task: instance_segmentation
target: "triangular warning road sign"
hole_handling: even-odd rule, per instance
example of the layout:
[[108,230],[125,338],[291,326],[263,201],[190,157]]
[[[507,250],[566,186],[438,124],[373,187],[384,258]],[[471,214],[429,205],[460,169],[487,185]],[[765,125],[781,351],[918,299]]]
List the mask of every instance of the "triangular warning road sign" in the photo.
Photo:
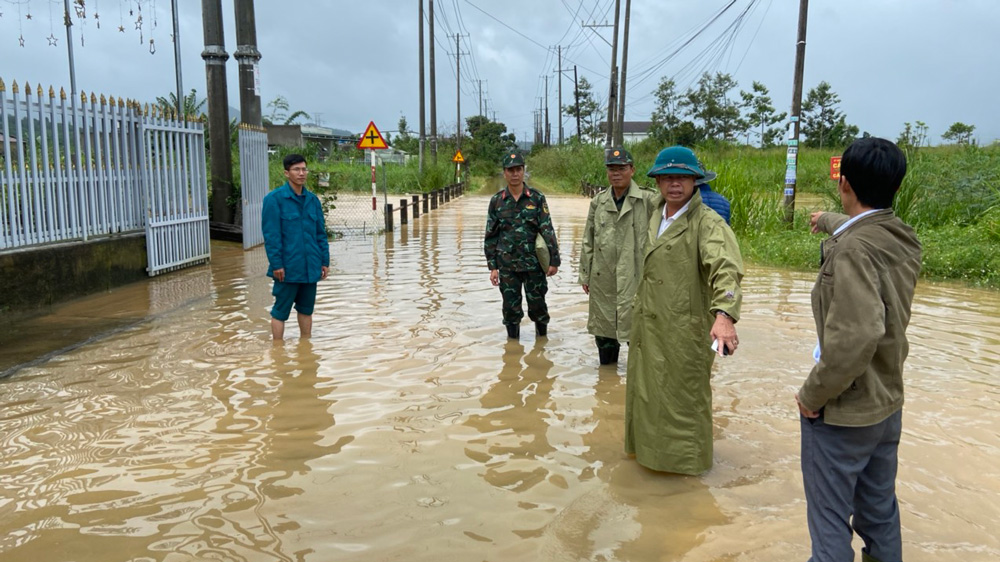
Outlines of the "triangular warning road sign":
[[453,158],[452,161],[456,163],[462,163],[466,162],[460,150],[457,150],[456,153]]
[[357,148],[362,149],[386,149],[389,147],[384,139],[372,120],[367,127],[364,133],[359,140],[357,144]]

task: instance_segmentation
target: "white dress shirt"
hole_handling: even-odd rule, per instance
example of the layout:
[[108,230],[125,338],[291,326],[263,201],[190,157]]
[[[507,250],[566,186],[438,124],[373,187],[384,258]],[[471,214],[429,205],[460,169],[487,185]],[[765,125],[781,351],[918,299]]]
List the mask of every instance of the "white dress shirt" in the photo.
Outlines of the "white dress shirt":
[[690,198],[687,203],[683,206],[672,216],[668,218],[667,215],[667,204],[664,205],[663,213],[661,219],[661,223],[658,232],[657,237],[661,236],[671,225],[687,211],[690,204]]

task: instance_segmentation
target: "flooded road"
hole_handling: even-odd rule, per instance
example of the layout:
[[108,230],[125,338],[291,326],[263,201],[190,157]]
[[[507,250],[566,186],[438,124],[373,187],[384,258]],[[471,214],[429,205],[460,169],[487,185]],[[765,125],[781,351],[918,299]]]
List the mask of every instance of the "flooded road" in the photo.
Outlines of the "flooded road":
[[[551,196],[550,203],[564,258],[547,296],[553,319],[547,339],[537,340],[526,318],[520,342],[509,342],[501,323],[499,291],[490,285],[481,246],[488,198],[465,196],[384,236],[333,241],[331,279],[320,284],[312,341],[300,341],[293,322],[284,345],[271,345],[268,318],[271,299],[264,250],[214,244],[211,265],[149,280],[67,305],[44,317],[8,326],[1,357],[10,376],[0,381],[0,561],[189,561],[746,561],[807,560],[808,550],[794,394],[811,365],[815,334],[809,304],[812,274],[751,267],[746,276],[740,354],[717,362],[714,371],[715,468],[701,477],[664,476],[644,469],[623,455],[624,365],[597,368],[596,348],[585,331],[587,304],[575,280],[588,199]],[[907,561],[984,561],[1000,559],[1000,293],[922,282],[914,306],[899,474],[904,550]],[[58,350],[16,370],[9,366]]]

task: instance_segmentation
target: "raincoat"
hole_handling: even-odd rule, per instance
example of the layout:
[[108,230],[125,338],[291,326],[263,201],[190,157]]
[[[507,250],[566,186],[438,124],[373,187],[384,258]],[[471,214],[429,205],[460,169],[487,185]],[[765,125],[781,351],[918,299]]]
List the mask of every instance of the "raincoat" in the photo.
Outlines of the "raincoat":
[[620,212],[614,201],[612,188],[605,189],[591,200],[583,241],[578,283],[589,286],[589,307],[588,332],[595,336],[613,339],[623,342],[628,341],[632,318],[632,304],[638,285],[638,274],[642,268],[650,214],[655,213],[655,205],[659,195],[656,191],[642,188],[632,180]]
[[712,432],[712,400],[710,373],[715,354],[711,349],[710,331],[717,311],[724,312],[739,321],[741,300],[742,258],[734,235],[721,216],[702,203],[701,195],[695,190],[687,210],[657,239],[664,203],[661,197],[650,222],[641,278],[634,305],[630,348],[627,367],[626,406],[626,452],[635,454],[639,463],[654,470],[687,474],[699,474],[711,468],[713,455]]

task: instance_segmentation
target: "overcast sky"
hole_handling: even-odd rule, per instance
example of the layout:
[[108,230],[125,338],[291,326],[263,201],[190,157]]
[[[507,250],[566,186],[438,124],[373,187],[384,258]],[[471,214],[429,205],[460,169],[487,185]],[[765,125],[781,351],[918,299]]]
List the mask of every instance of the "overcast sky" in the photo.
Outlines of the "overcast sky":
[[[806,91],[825,79],[839,96],[849,122],[875,135],[895,139],[906,122],[925,121],[933,143],[956,120],[976,126],[974,137],[984,144],[1000,138],[1000,0],[814,0],[810,8],[804,80]],[[418,129],[418,0],[256,0],[258,42],[261,53],[262,106],[280,95],[324,125],[361,132],[371,119],[384,131],[395,131],[400,116],[406,116],[411,130]],[[573,67],[590,81],[601,99],[607,98],[611,28],[582,28],[584,23],[613,23],[614,0],[435,0],[438,132],[453,133],[456,125],[455,34],[460,33],[462,118],[479,112],[479,79],[486,107],[521,138],[532,138],[533,112],[545,94],[543,76],[549,75],[549,103],[553,142],[558,136],[558,86],[556,45],[563,46],[563,105],[572,101]],[[648,120],[654,107],[652,93],[663,76],[672,76],[683,91],[704,71],[731,73],[744,90],[755,80],[765,83],[779,112],[790,108],[799,1],[789,0],[634,0],[632,4],[625,119]],[[176,90],[169,0],[86,0],[87,20],[74,19],[74,49],[78,89],[147,101]],[[61,18],[62,0],[0,0],[0,76],[9,86],[12,82],[70,87],[65,33]],[[200,0],[179,0],[183,89],[195,88],[203,98],[206,87]],[[227,53],[236,49],[232,0],[223,0]],[[231,105],[239,108],[236,60],[227,62]],[[732,2],[732,6],[683,50],[677,47]],[[564,136],[573,135],[576,121],[564,117]],[[136,21],[142,8],[141,36]]]

